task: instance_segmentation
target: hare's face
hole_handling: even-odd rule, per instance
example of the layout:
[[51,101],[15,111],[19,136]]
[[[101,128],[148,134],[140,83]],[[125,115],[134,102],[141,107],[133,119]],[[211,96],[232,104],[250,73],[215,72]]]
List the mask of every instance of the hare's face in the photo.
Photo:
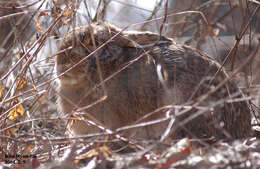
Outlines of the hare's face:
[[85,81],[86,79],[87,72],[88,68],[87,58],[88,56],[88,52],[84,51],[84,47],[73,47],[75,48],[65,50],[64,53],[59,54],[56,58],[56,72],[61,84],[68,85],[78,85]]

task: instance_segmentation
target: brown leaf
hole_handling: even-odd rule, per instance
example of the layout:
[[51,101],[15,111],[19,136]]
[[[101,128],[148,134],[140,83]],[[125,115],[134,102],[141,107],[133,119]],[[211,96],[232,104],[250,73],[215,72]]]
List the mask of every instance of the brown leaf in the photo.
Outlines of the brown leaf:
[[26,85],[27,83],[27,79],[23,77],[24,78],[18,78],[17,83],[17,89],[19,90],[23,89]]
[[63,16],[69,16],[72,12],[72,10],[66,10],[63,14]]
[[40,22],[39,21],[40,17],[45,16],[49,15],[48,14],[44,12],[40,12],[40,13],[35,20],[35,26],[36,26],[38,31],[41,32],[42,32],[42,27],[41,29]]
[[13,121],[18,120],[18,118],[19,116],[23,118],[24,118],[24,109],[22,105],[23,104],[19,104],[18,106],[12,109],[9,113],[9,119]]
[[4,90],[2,86],[0,84],[0,100],[3,96],[3,90]]

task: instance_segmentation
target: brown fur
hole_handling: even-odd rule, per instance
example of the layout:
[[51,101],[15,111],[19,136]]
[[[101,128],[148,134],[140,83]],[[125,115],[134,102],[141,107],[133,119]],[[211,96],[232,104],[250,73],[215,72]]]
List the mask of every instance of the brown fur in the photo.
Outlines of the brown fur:
[[[113,130],[126,125],[131,125],[144,116],[158,108],[168,105],[191,105],[197,102],[201,96],[207,93],[228,77],[222,69],[212,82],[212,78],[220,67],[216,61],[193,49],[187,46],[181,46],[177,44],[172,40],[149,32],[128,32],[126,31],[119,33],[121,30],[108,24],[93,24],[90,26],[86,26],[75,29],[68,33],[60,49],[62,50],[72,46],[72,48],[58,55],[56,59],[56,68],[58,75],[70,68],[84,58],[86,59],[59,78],[58,93],[58,106],[61,112],[72,115],[76,118],[75,110],[90,105],[101,98],[105,98],[102,102],[80,111],[86,113],[85,117]],[[181,127],[179,125],[186,119],[198,113],[200,110],[195,107],[186,113],[179,115],[175,108],[171,111],[176,113],[176,122],[174,123],[175,131],[171,134],[175,139],[186,135],[190,135],[200,137],[205,136],[214,136],[217,138],[225,138],[230,137],[235,138],[247,136],[250,132],[250,112],[246,101],[239,102],[229,103],[225,102],[220,104],[190,120]],[[236,98],[241,98],[242,94],[232,81],[227,81],[227,83],[196,106],[207,107],[213,106],[217,102],[224,99],[230,99],[231,95],[237,93]],[[142,127],[142,129],[130,130],[129,133],[137,138],[146,138],[151,139],[158,138],[163,132],[169,121],[155,125]],[[89,125],[84,121],[77,120],[71,123],[70,130],[76,135],[91,133],[100,131],[97,127]],[[166,115],[166,110],[161,110],[143,121],[147,121],[165,117]],[[111,78],[104,82],[105,93],[102,87],[98,69],[100,65],[101,73],[103,79]],[[91,56],[87,56],[97,48],[107,42],[107,44]],[[118,33],[116,37],[109,42],[106,41]],[[159,64],[162,68],[162,71],[157,70]],[[95,40],[93,45],[92,34]],[[160,73],[163,78],[159,80]],[[99,59],[98,64],[95,55]],[[130,62],[131,64],[125,68]]]

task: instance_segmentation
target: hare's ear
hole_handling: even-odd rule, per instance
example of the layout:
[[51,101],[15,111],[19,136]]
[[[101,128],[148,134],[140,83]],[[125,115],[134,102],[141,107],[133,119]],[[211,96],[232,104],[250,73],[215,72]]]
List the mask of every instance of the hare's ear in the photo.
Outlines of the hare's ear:
[[129,47],[142,48],[152,46],[155,44],[162,43],[172,43],[172,40],[167,38],[163,36],[161,36],[155,33],[149,32],[129,31],[124,31],[121,29],[111,24],[104,22],[103,24],[99,24],[100,28],[103,30],[102,35],[102,37],[106,40],[107,40],[118,33],[117,37],[115,37],[113,41],[119,46],[125,47]]
[[172,40],[167,38],[163,36],[160,36],[157,34],[149,32],[143,32],[127,31],[129,32],[124,32],[123,35],[124,39],[127,39],[128,41],[127,45],[128,47],[132,47],[141,48],[154,46],[155,44],[168,43],[172,43]]

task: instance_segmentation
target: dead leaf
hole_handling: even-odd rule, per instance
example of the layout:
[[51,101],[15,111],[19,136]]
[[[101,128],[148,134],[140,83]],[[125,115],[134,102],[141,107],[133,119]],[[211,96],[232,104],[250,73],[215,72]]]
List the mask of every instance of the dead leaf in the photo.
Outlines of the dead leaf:
[[17,89],[19,90],[24,88],[27,83],[27,79],[23,77],[24,78],[18,78],[17,83]]
[[13,121],[18,120],[19,117],[24,118],[24,109],[22,105],[23,104],[19,104],[18,106],[12,109],[9,113],[9,119]]
[[63,14],[63,16],[69,16],[72,12],[72,10],[66,10]]
[[23,52],[19,52],[18,55],[18,59],[19,59],[25,54]]
[[8,135],[6,136],[13,136],[16,132],[18,129],[19,128],[10,128],[12,129],[8,129]]
[[4,90],[2,86],[0,84],[0,100],[3,96],[3,90]]
[[29,144],[25,149],[23,152],[23,154],[30,154],[34,147],[34,145],[33,144]]
[[42,32],[42,27],[41,29],[40,22],[39,21],[40,17],[49,15],[45,12],[40,12],[40,13],[35,20],[35,26],[36,26],[38,31],[41,32]]

